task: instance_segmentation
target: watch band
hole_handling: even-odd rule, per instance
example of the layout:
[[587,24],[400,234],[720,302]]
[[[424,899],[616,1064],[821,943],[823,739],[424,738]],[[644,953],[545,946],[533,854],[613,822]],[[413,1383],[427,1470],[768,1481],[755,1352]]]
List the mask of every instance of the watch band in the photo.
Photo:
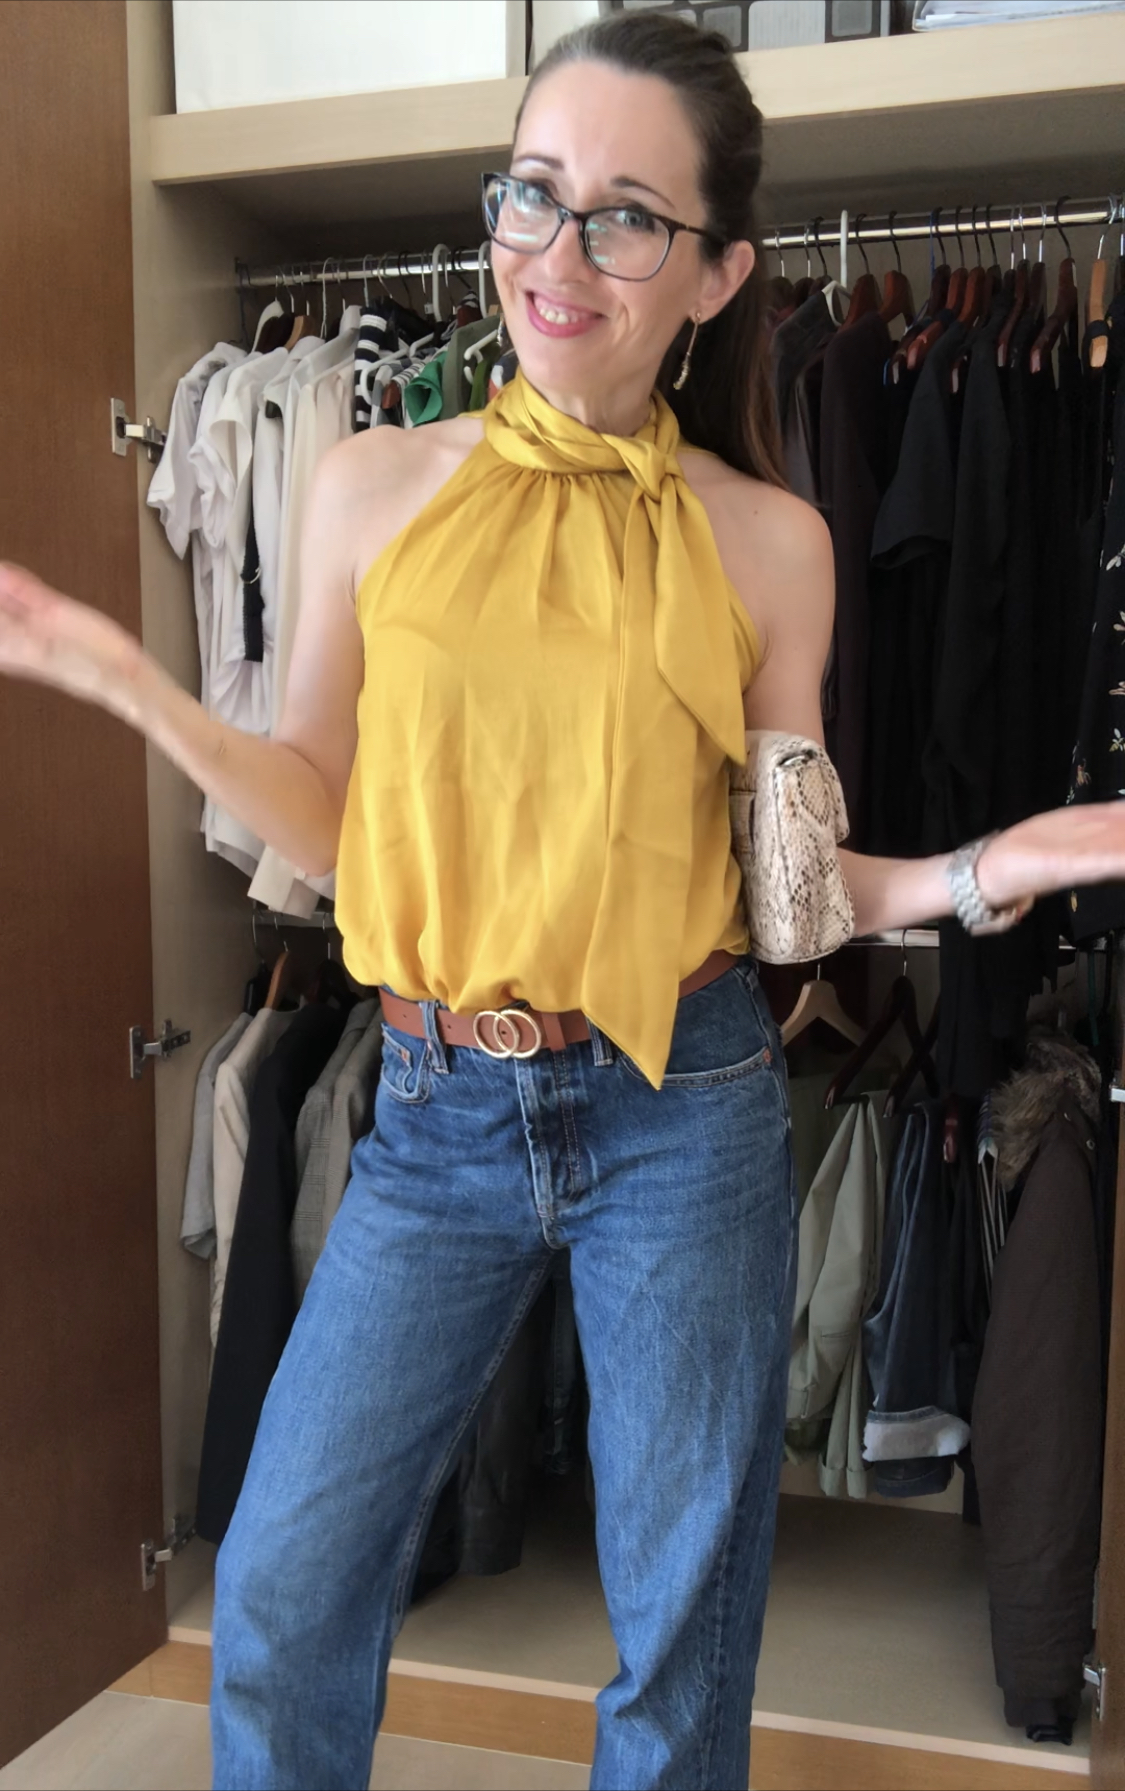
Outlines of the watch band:
[[994,831],[957,849],[952,855],[946,872],[956,917],[971,935],[999,933],[1010,929],[1027,911],[1028,905],[1019,904],[1000,910],[990,908],[982,894],[976,874],[976,866],[985,848],[998,834]]

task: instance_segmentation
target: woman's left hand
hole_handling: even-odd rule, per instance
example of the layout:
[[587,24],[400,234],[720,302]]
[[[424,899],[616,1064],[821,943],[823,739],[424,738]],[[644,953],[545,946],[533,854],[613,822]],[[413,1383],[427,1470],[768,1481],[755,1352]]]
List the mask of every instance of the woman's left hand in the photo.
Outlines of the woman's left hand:
[[984,899],[992,908],[1003,909],[1055,891],[1125,878],[1125,801],[1068,807],[1040,814],[1005,830],[986,846],[977,864],[976,875]]

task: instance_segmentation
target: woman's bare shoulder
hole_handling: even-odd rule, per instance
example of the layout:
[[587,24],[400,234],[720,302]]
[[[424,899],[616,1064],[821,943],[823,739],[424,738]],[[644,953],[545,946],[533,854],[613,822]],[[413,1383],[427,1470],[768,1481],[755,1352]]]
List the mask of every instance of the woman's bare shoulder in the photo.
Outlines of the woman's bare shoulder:
[[323,457],[316,474],[316,500],[319,511],[339,530],[344,555],[356,584],[392,540],[413,520],[459,468],[484,436],[481,418],[470,414],[412,429],[387,427],[365,430],[340,442]]
[[768,652],[771,640],[792,627],[818,637],[826,616],[830,622],[833,599],[833,554],[830,534],[821,515],[806,501],[785,490],[731,468],[714,455],[688,451],[682,455],[683,475],[707,510],[724,570],[754,621]]
[[817,554],[828,537],[828,530],[818,512],[803,499],[764,480],[737,471],[715,455],[688,449],[681,455],[684,476],[706,508],[713,524],[734,525],[748,547],[781,555],[783,559]]

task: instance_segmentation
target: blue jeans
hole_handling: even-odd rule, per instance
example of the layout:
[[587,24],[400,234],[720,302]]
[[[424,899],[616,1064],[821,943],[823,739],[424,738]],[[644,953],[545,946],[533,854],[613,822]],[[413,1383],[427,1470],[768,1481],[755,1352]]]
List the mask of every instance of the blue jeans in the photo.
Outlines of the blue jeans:
[[784,1057],[751,961],[680,1001],[666,1083],[659,1093],[602,1037],[521,1063],[442,1044],[429,1006],[425,1042],[387,1028],[373,1131],[355,1147],[351,1179],[265,1403],[244,1488],[217,1563],[212,1718],[216,1786],[225,1791],[365,1788],[384,1705],[388,1662],[433,1504],[495,1371],[562,1249],[569,1248],[576,1320],[588,1383],[599,1567],[621,1668],[600,1696],[591,1786],[603,1791],[727,1791],[748,1785],[751,1704],[771,1556],[782,1445],[795,1261],[795,1195]]

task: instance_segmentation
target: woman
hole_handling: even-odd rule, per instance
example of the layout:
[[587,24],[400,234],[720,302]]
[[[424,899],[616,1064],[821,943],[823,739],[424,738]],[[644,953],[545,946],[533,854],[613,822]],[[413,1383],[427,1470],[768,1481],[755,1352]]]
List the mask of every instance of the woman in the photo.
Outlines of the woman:
[[[431,1508],[492,1375],[561,1248],[568,1249],[589,1394],[599,1559],[621,1670],[599,1697],[595,1788],[746,1786],[751,1702],[773,1534],[792,1298],[794,1207],[783,1053],[747,951],[726,815],[728,764],[743,753],[743,726],[820,735],[819,688],[833,616],[831,544],[818,515],[781,489],[770,445],[751,202],[760,166],[760,123],[724,41],[667,17],[627,14],[585,29],[556,48],[531,81],[518,124],[511,175],[488,186],[495,275],[523,375],[484,412],[413,432],[371,431],[336,448],[318,470],[302,557],[303,604],[280,734],[264,741],[212,720],[115,625],[10,566],[0,573],[0,668],[94,700],[145,733],[214,799],[310,874],[338,867],[338,906],[351,970],[390,992],[375,1130],[356,1147],[351,1182],[268,1396],[241,1500],[218,1561],[213,1716],[217,1786],[365,1786],[391,1652]],[[1090,807],[1028,821],[988,843],[975,871],[984,902],[1000,910],[1042,891],[1125,874],[1125,812]],[[842,854],[860,934],[953,912],[946,859],[898,863]]]

